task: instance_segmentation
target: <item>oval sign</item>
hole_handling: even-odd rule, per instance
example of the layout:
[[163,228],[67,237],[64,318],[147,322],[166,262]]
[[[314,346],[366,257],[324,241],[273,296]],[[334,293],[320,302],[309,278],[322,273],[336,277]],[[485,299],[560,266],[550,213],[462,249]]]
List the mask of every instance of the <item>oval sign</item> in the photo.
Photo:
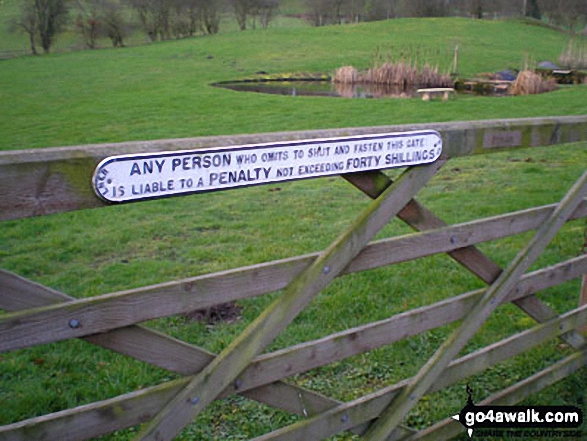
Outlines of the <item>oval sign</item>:
[[264,184],[357,172],[432,163],[438,159],[442,151],[442,139],[437,131],[415,131],[410,132],[312,140],[218,148],[107,157],[97,166],[93,178],[93,187],[99,197],[109,202],[125,202]]

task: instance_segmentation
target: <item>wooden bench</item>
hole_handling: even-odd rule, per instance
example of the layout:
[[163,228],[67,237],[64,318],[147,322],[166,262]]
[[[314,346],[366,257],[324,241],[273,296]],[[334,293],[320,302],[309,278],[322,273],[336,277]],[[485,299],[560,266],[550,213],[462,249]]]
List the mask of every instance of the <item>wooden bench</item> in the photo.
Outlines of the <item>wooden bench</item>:
[[419,90],[418,88],[417,93],[422,95],[422,99],[425,101],[429,101],[433,97],[437,95],[442,95],[443,102],[444,101],[448,100],[450,93],[454,93],[456,91],[452,88],[424,88]]

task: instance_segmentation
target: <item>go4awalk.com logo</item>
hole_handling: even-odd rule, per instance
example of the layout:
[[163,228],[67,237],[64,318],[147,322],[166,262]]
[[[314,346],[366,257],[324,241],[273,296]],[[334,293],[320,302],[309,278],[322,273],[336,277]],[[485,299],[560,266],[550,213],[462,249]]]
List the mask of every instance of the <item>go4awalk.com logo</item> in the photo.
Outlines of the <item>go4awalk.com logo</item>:
[[[505,435],[494,429],[544,429],[539,431],[541,435],[557,436],[552,429],[578,429],[583,422],[583,415],[582,410],[575,406],[478,406],[473,403],[471,390],[467,385],[467,392],[469,396],[466,406],[452,418],[460,422],[467,430],[469,437],[473,437],[474,429],[493,429],[487,433]],[[529,432],[519,432],[518,435],[525,436]],[[508,431],[508,435],[516,436],[514,432]],[[562,431],[558,436],[566,434]]]

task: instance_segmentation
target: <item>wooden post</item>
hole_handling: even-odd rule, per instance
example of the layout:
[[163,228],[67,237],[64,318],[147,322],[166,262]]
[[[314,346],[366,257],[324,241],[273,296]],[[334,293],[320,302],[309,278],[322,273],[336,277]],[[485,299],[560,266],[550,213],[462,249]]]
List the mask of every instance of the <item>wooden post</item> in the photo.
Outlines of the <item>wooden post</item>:
[[456,75],[457,75],[458,71],[458,60],[459,48],[458,43],[455,47],[454,60],[454,65],[453,74]]
[[385,441],[408,413],[427,392],[440,377],[453,359],[483,324],[489,316],[512,290],[519,279],[539,256],[583,198],[587,192],[587,172],[585,172],[573,186],[552,214],[538,230],[530,242],[516,257],[491,286],[465,319],[460,327],[444,343],[414,378],[411,384],[396,397],[367,432],[366,439],[370,441]]

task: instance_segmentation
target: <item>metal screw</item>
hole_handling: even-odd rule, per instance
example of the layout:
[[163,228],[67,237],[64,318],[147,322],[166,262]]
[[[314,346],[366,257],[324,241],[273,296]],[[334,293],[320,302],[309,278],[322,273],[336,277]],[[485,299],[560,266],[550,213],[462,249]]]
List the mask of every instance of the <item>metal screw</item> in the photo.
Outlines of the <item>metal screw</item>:
[[560,330],[562,331],[564,329],[564,325],[562,324],[560,324],[559,329]]
[[241,379],[237,379],[234,386],[237,390],[241,388],[242,386],[242,381]]
[[329,274],[330,270],[330,267],[329,266],[325,266],[323,270],[324,275],[325,274]]
[[454,245],[455,243],[456,245],[457,240],[456,235],[455,237],[454,235],[450,237],[450,243]]
[[200,400],[199,397],[193,397],[195,398],[191,399],[190,403],[193,405],[197,405],[198,404]]
[[81,322],[79,320],[75,319],[71,319],[69,322],[69,327],[73,329],[76,329],[80,327],[81,326]]
[[341,422],[344,423],[348,422],[349,419],[347,414],[343,414],[341,418]]

